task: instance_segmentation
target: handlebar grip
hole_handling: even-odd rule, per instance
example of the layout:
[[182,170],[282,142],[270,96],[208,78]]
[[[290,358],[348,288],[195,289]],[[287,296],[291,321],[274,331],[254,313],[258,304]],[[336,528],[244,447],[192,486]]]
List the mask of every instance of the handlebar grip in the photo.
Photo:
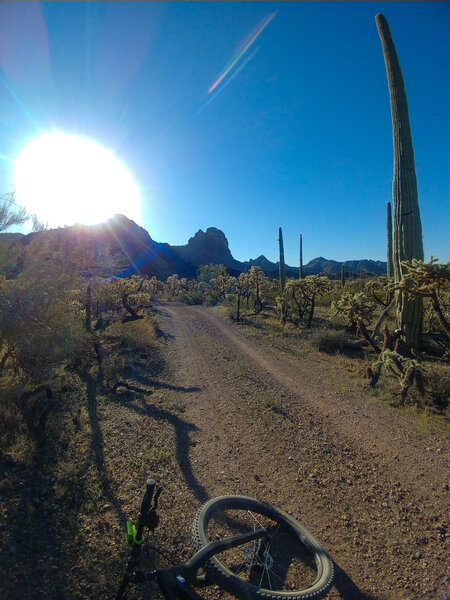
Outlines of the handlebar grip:
[[151,503],[156,483],[153,479],[148,479],[146,485],[146,491],[145,491],[141,506],[141,515],[145,515]]

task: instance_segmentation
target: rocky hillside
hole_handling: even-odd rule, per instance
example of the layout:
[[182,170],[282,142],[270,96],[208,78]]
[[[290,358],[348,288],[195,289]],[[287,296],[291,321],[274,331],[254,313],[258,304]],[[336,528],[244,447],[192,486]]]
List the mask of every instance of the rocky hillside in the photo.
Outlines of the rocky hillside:
[[[10,233],[0,233],[0,266],[9,277],[14,277],[20,272],[27,246],[33,242],[48,248],[48,253],[55,256],[60,252],[64,256],[76,251],[83,254],[84,270],[86,275],[101,276],[122,276],[137,272],[165,280],[170,275],[175,273],[182,277],[195,277],[198,265],[205,264],[225,264],[230,274],[236,275],[247,270],[252,266],[260,266],[268,276],[278,277],[278,263],[271,262],[263,255],[245,262],[235,260],[230,251],[227,238],[221,230],[210,226],[205,232],[200,229],[184,246],[174,246],[154,241],[147,231],[123,215],[116,215],[105,223],[93,226],[76,225],[68,227],[28,234]],[[347,273],[360,274],[385,274],[387,264],[380,261],[362,260],[360,261],[346,261],[344,265]],[[304,266],[305,274],[325,273],[334,277],[340,273],[342,263],[320,257],[314,259]],[[286,266],[288,277],[298,277],[298,268]]]
[[222,231],[214,227],[209,227],[205,232],[198,230],[194,237],[191,237],[186,245],[180,246],[173,246],[172,249],[178,256],[194,265],[211,264],[222,264],[228,268],[228,270],[240,272],[244,271],[244,264],[234,259],[230,251],[227,238]]
[[91,226],[78,225],[28,234],[0,234],[0,265],[6,272],[7,277],[13,277],[19,273],[22,267],[24,255],[29,245],[37,243],[37,247],[42,249],[43,261],[59,255],[67,257],[76,252],[83,265],[82,271],[85,276],[109,277],[114,276],[125,276],[136,272],[164,279],[175,272],[181,277],[195,277],[196,266],[186,261],[167,244],[159,243],[153,240],[146,230],[122,215],[117,215],[102,224]]

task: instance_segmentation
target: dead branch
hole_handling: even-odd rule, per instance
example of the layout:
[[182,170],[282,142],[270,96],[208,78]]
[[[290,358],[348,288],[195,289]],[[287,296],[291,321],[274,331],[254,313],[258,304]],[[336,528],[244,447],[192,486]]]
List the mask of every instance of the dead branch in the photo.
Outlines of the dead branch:
[[388,315],[390,311],[393,307],[395,305],[395,301],[394,297],[391,301],[382,312],[379,318],[376,323],[373,331],[372,336],[375,339],[379,334],[380,329],[383,321]]

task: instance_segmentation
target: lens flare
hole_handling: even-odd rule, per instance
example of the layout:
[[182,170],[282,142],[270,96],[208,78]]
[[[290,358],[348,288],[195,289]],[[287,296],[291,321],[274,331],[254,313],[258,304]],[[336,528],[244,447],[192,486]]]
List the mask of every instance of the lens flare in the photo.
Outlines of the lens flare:
[[262,22],[251,33],[244,42],[234,58],[228,63],[223,72],[209,88],[208,93],[212,93],[228,75],[234,67],[243,57],[254,43],[256,40],[275,16],[277,12],[273,12],[264,18]]

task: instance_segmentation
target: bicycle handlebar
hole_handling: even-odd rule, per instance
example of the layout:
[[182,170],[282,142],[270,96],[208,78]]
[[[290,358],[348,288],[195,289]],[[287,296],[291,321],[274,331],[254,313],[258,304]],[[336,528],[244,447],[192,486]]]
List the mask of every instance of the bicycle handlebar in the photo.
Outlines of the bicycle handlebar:
[[165,598],[172,600],[177,597],[189,600],[202,600],[200,596],[190,587],[189,583],[193,584],[198,583],[197,572],[213,556],[227,549],[238,546],[267,535],[268,530],[264,528],[220,541],[212,542],[194,554],[185,564],[166,569],[145,572],[140,569],[140,555],[143,538],[143,530],[146,525],[150,530],[154,530],[158,523],[158,518],[156,511],[158,501],[162,488],[158,487],[155,494],[156,481],[149,479],[146,483],[146,490],[141,505],[137,528],[128,523],[130,529],[128,539],[132,546],[124,576],[116,598],[118,600],[123,598],[127,587],[131,583],[142,583],[156,579]]
[[141,513],[142,515],[146,514],[149,506],[151,502],[156,484],[155,480],[149,478],[146,483],[146,488],[141,505]]

